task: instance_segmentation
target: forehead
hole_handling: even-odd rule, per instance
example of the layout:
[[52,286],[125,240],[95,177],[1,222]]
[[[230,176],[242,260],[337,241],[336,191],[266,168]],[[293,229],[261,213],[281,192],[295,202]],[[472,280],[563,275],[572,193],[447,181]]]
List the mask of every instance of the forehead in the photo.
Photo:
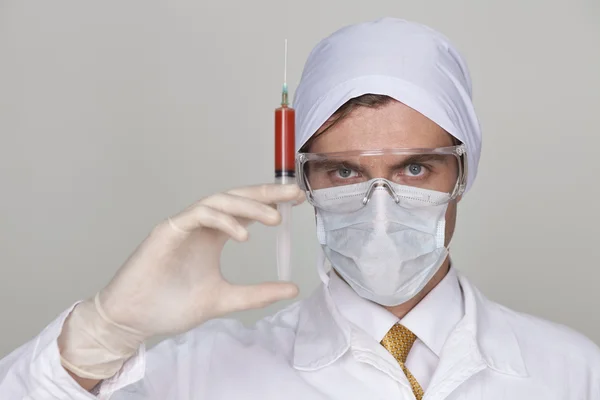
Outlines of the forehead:
[[330,128],[325,130],[327,123],[318,132],[311,144],[309,151],[315,153],[400,148],[432,148],[450,146],[454,145],[452,136],[431,120],[413,109],[397,101],[394,101],[383,106],[376,108],[360,107]]

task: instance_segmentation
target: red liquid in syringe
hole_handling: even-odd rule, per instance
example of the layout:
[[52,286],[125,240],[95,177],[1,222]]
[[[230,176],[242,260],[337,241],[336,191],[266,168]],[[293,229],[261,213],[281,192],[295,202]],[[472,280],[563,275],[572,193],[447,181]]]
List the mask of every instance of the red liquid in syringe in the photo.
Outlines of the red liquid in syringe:
[[275,178],[283,183],[290,183],[294,181],[295,173],[295,110],[283,102],[282,107],[275,109]]

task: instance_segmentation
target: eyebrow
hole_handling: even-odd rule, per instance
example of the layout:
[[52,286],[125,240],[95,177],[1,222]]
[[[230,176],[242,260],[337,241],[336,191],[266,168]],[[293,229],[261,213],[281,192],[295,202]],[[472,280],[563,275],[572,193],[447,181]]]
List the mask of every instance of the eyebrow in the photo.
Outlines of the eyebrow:
[[341,166],[356,170],[361,170],[361,168],[359,164],[347,160],[343,160],[339,159],[341,160],[320,160],[316,162],[317,166],[320,168],[325,168],[330,169],[337,168]]
[[396,165],[400,166],[410,164],[415,164],[429,162],[433,161],[435,162],[448,163],[449,154],[421,154],[415,155],[410,156]]

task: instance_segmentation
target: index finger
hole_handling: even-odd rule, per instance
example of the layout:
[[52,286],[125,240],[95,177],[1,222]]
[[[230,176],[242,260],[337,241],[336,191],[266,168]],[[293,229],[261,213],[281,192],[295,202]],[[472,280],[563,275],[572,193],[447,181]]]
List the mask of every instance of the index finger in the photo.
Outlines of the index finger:
[[260,184],[262,185],[257,185],[238,188],[227,191],[230,194],[248,198],[258,201],[265,204],[273,204],[287,202],[291,201],[302,202],[305,197],[304,192],[299,188],[297,184]]

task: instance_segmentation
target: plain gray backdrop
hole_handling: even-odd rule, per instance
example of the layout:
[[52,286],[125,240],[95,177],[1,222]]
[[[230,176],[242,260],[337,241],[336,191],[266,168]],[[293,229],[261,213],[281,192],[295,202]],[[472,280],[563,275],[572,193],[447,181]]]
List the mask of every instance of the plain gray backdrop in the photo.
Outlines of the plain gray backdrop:
[[[344,25],[390,15],[425,23],[449,36],[468,60],[473,80],[475,103],[483,128],[484,144],[478,180],[459,206],[458,230],[451,248],[455,265],[474,281],[489,297],[515,309],[569,325],[600,343],[599,291],[600,185],[600,3],[596,0],[458,0],[416,1],[382,0],[224,1],[180,0],[103,2],[0,0],[0,357],[31,338],[69,305],[98,291],[156,223],[205,195],[232,187],[273,180],[273,110],[278,104],[282,78],[284,37],[289,39],[289,83],[293,91],[309,51],[322,38]],[[224,275],[236,282],[247,283],[276,279],[274,230],[254,225],[249,243],[227,245],[223,258]],[[313,211],[306,203],[294,211],[294,278],[305,297],[318,283],[315,265],[316,247]],[[235,315],[248,323],[286,304],[277,304],[269,308]]]

